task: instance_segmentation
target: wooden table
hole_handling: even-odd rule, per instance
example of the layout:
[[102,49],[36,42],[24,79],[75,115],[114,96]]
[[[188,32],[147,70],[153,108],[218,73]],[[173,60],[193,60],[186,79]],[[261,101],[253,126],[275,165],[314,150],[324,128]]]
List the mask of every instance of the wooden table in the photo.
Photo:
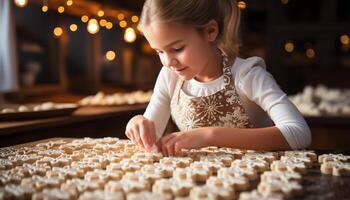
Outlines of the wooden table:
[[[94,137],[113,136],[121,138],[125,138],[124,133],[126,124],[131,117],[137,114],[142,114],[148,104],[138,104],[134,105],[109,107],[82,107],[75,111],[72,115],[68,116],[33,120],[11,121],[0,121],[0,147],[23,143],[51,137]],[[311,149],[325,149],[350,150],[350,117],[305,117],[312,131],[312,140]]]
[[312,134],[312,140],[311,149],[329,149],[346,150],[350,150],[350,117],[343,116],[345,117],[327,116],[329,117],[305,117],[306,120],[311,130]]
[[124,138],[125,127],[129,119],[136,114],[142,114],[146,108],[146,104],[138,104],[136,105],[132,105],[108,107],[82,107],[75,111],[72,115],[66,116],[32,120],[8,121],[0,121],[0,145],[1,147],[33,141],[46,138],[57,137],[94,137],[113,136],[121,138]]

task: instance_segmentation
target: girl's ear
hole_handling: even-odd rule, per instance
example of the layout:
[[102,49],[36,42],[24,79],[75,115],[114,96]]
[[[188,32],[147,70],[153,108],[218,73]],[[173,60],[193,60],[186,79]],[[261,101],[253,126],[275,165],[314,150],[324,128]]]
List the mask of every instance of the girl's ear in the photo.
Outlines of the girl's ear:
[[218,33],[219,32],[218,23],[217,24],[216,20],[210,20],[205,26],[205,34],[208,41],[213,42],[217,39]]

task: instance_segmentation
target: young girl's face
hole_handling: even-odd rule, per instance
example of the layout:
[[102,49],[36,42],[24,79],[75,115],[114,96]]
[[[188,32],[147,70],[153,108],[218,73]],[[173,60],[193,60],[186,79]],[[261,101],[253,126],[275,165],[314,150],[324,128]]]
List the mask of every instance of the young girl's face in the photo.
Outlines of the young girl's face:
[[170,68],[172,70],[182,78],[187,80],[195,78],[199,81],[205,82],[217,77],[221,73],[221,69],[217,70],[217,50],[212,38],[210,35],[204,33],[202,34],[197,31],[194,27],[183,25],[176,23],[169,23],[153,22],[147,26],[143,27],[143,31],[145,36],[152,48],[156,50],[163,65]]

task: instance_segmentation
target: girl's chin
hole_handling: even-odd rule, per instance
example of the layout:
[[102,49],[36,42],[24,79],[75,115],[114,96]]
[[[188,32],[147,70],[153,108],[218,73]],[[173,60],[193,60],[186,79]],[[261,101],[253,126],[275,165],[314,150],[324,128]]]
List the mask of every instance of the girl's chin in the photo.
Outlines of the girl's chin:
[[186,71],[186,69],[182,71],[175,71],[175,73],[183,80],[187,80],[185,81],[190,80],[195,77],[193,75],[188,72],[190,71]]
[[184,80],[185,81],[191,80],[193,77],[185,76],[179,75],[180,79]]

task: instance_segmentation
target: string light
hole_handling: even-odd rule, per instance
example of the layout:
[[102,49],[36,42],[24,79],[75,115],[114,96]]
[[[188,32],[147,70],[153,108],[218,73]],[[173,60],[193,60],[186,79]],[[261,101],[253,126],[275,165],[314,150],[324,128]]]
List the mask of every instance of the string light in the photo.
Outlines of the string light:
[[91,34],[95,34],[99,32],[99,27],[98,23],[96,19],[90,19],[87,26],[87,31]]
[[44,12],[44,13],[48,11],[48,6],[47,5],[43,5],[42,8],[42,12]]
[[340,38],[340,42],[344,45],[348,45],[350,43],[350,39],[348,35],[341,35]]
[[62,13],[66,10],[65,9],[63,6],[59,6],[58,8],[58,12],[61,13]]
[[306,51],[306,56],[309,58],[314,58],[316,53],[315,54],[315,50],[311,48],[308,48]]
[[55,27],[53,32],[56,37],[60,37],[63,33],[63,29],[60,27]]
[[289,41],[284,45],[285,51],[286,51],[290,53],[294,51],[294,43],[290,41]]
[[104,12],[103,10],[99,10],[97,13],[97,14],[99,17],[103,17],[105,13]]
[[135,41],[136,39],[136,34],[133,28],[130,27],[126,29],[124,33],[124,40],[129,43],[131,43]]
[[139,17],[135,15],[131,17],[131,21],[135,23],[137,23],[139,21]]
[[127,26],[127,22],[124,20],[123,20],[119,22],[119,26],[122,28],[125,28]]
[[73,32],[77,31],[78,28],[76,24],[71,24],[70,26],[70,30]]
[[107,52],[105,56],[108,61],[110,61],[114,60],[116,56],[115,52],[110,50],[110,51]]
[[102,18],[99,22],[100,26],[102,27],[106,26],[107,22],[107,20],[103,19]]
[[66,5],[68,6],[72,6],[73,4],[73,0],[67,0]]
[[136,27],[139,32],[142,32],[141,25],[137,25],[137,27]]
[[106,25],[107,30],[108,29],[112,29],[113,27],[113,23],[111,22],[107,22]]
[[20,7],[24,7],[28,4],[28,0],[16,0],[14,1],[16,5],[16,6]]
[[119,13],[117,16],[118,20],[120,20],[120,21],[124,19],[125,17],[123,13]]
[[[80,18],[82,22],[87,23],[87,31],[92,34],[95,34],[99,32],[100,26],[102,27],[106,27],[108,29],[112,29],[113,27],[113,23],[109,22],[105,19],[101,19],[99,22],[95,19],[89,19],[88,15],[84,15]],[[125,30],[124,37],[125,41],[129,42],[130,43],[136,40],[136,34],[134,29],[132,28],[128,28]],[[125,19],[125,14],[121,13],[120,12],[117,16],[118,20],[120,20],[119,25],[122,29],[128,26],[128,22]],[[14,0],[15,4],[19,7],[24,7],[28,4],[28,0]],[[60,27],[55,27],[53,31],[53,32],[56,37],[60,37],[63,33],[63,29]],[[48,12],[49,8],[47,4],[47,0],[43,0],[43,4],[41,8],[42,12]],[[69,29],[73,32],[74,32],[78,30],[78,26],[75,24],[70,24]],[[133,15],[130,19],[133,23],[137,23],[139,21],[139,17],[137,15]],[[57,11],[60,13],[64,13],[65,11],[65,7],[61,5],[61,6],[57,7]],[[96,13],[99,17],[103,17],[106,13],[102,10],[100,10]],[[66,5],[68,6],[72,6],[74,2],[73,0],[66,0]],[[141,26],[136,26],[137,30],[141,31]],[[244,3],[246,2],[240,1]]]
[[238,3],[238,7],[242,10],[246,9],[247,6],[246,2],[243,1],[239,1]]
[[89,18],[87,15],[83,15],[81,18],[81,21],[85,23],[88,22]]

